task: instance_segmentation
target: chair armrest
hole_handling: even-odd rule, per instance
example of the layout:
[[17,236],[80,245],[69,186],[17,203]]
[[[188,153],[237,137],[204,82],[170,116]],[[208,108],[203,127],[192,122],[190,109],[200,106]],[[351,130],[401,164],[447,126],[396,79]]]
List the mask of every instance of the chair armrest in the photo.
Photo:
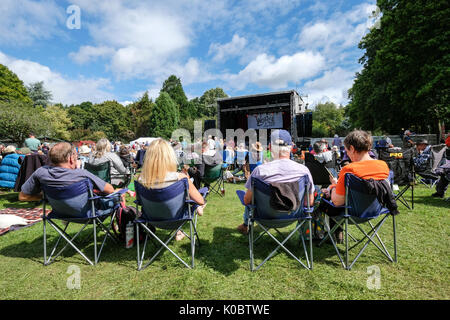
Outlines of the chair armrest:
[[330,201],[326,199],[322,198],[322,200],[330,205],[335,208],[351,208],[350,206],[346,206],[342,205],[343,206],[337,206],[335,205]]
[[106,198],[111,197],[118,195],[121,195],[129,191],[128,190],[127,188],[123,188],[123,189],[118,190],[112,193],[105,196]]
[[204,187],[198,190],[199,192],[203,197],[203,199],[208,192],[209,192],[209,189],[206,187]]

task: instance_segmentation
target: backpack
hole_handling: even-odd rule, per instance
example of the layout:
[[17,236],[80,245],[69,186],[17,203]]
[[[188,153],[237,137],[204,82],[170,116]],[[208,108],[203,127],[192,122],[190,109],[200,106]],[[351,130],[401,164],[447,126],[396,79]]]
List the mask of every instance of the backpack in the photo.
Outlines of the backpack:
[[[121,242],[125,243],[126,239],[126,227],[129,222],[134,224],[134,220],[140,216],[140,212],[136,210],[136,207],[126,206],[125,203],[121,202],[119,207],[117,210],[115,219],[112,225],[112,229],[114,233]],[[140,233],[139,241],[142,241],[144,237],[144,230],[140,226],[139,235]],[[136,237],[136,230],[133,226],[133,232]]]

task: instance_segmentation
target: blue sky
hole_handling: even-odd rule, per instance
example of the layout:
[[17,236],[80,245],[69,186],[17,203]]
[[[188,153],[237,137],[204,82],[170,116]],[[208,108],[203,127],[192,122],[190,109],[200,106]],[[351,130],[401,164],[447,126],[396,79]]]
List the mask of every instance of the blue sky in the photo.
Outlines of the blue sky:
[[[361,1],[258,0],[242,1],[220,0],[203,1],[197,0],[183,1],[179,0],[149,1],[119,0],[98,1],[86,0],[0,0],[0,62],[14,71],[25,84],[44,80],[45,87],[52,92],[54,102],[70,104],[86,101],[98,102],[113,99],[125,104],[136,100],[146,91],[155,99],[164,81],[172,74],[179,76],[189,99],[202,95],[209,88],[222,87],[228,95],[233,96],[296,89],[312,107],[318,102],[329,101],[344,104],[348,102],[346,92],[351,86],[356,72],[362,70],[358,60],[363,54],[357,44],[375,23],[371,13],[376,9],[375,0]],[[67,24],[76,23],[72,11],[66,12],[70,5],[80,10],[79,29],[70,29]]]

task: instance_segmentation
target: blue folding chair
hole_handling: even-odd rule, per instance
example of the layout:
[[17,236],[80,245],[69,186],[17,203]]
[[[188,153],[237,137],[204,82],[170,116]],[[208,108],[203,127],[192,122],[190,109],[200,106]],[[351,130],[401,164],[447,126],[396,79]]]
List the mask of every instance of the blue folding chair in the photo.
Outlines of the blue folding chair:
[[[374,244],[391,262],[397,262],[397,245],[395,216],[387,208],[382,206],[375,195],[369,193],[362,179],[347,172],[345,176],[345,205],[337,207],[332,202],[322,199],[333,207],[342,209],[342,214],[338,216],[328,216],[336,222],[335,226],[331,230],[327,222],[326,225],[327,235],[319,244],[320,247],[329,237],[345,270],[350,270],[354,264],[359,258],[370,243]],[[378,232],[389,216],[392,216],[393,226],[394,257],[393,259],[379,235]],[[343,224],[345,224],[344,232],[345,240],[345,263],[342,258],[340,251],[331,235]],[[364,237],[358,241],[352,237],[356,244],[349,248],[348,236],[351,236],[348,231],[348,224],[354,225],[363,233]],[[367,241],[353,260],[349,265],[349,252],[367,239]],[[370,221],[381,216],[385,216],[374,226]],[[368,233],[360,227],[366,223],[371,227]],[[381,247],[372,239],[376,236],[381,246]]]
[[[140,250],[139,240],[137,243],[137,256],[138,270],[144,269],[150,265],[164,248],[170,252],[188,268],[194,268],[194,264],[195,248],[196,244],[201,245],[196,228],[198,215],[196,209],[198,206],[191,200],[189,200],[188,186],[188,179],[184,178],[167,187],[159,189],[148,189],[135,180],[136,202],[136,208],[141,207],[142,214],[135,222],[137,239],[139,239],[139,230],[141,226],[146,234],[142,252]],[[191,265],[189,265],[172,250],[168,246],[169,243],[180,230],[191,240]],[[160,246],[157,251],[145,266],[142,267],[147,243],[149,237],[159,242]],[[166,241],[162,241],[149,227],[149,225],[157,229],[171,230]],[[188,236],[182,229],[187,222],[190,226],[190,233]],[[198,191],[204,196],[208,192],[207,188],[203,188]]]
[[[248,208],[249,212],[249,218],[248,220],[249,232],[250,269],[255,272],[279,251],[280,247],[298,262],[307,269],[313,269],[312,237],[309,237],[309,256],[308,254],[305,240],[302,234],[299,230],[307,222],[309,226],[309,230],[311,230],[311,218],[312,208],[309,202],[309,180],[307,176],[303,176],[298,180],[299,186],[299,197],[301,205],[296,211],[289,212],[274,210],[270,204],[270,185],[257,178],[252,178],[252,205],[245,205],[243,200],[245,192],[241,190],[237,190],[236,192],[242,204]],[[278,245],[255,269],[254,265],[254,245],[266,232]],[[285,243],[298,231],[303,247],[306,261],[306,265],[295,255],[290,250],[286,248]],[[291,225],[297,221],[296,227],[281,242],[268,231],[273,228],[281,237],[285,237],[278,229],[287,227]],[[254,226],[256,222],[263,230],[255,240],[254,235]],[[305,198],[307,203],[306,207],[304,206]]]
[[[92,182],[88,179],[64,187],[52,187],[43,185],[44,200],[43,203],[43,222],[44,244],[44,265],[50,265],[69,245],[75,249],[89,264],[94,265],[98,263],[103,248],[108,237],[117,242],[115,236],[110,232],[115,215],[120,203],[120,196],[127,191],[127,188],[106,196],[94,196]],[[93,224],[94,250],[94,261],[92,262],[76,245],[74,241],[89,224]],[[56,230],[60,235],[47,260],[47,232],[46,225],[47,223]],[[83,224],[82,228],[71,238],[66,232],[70,223]],[[99,227],[106,233],[99,252],[97,246],[97,227]],[[55,255],[54,254],[62,238],[68,243]],[[52,210],[48,215],[45,214],[47,202],[51,206]],[[65,225],[63,230],[54,220],[62,221]],[[112,215],[109,225],[104,224],[105,220]]]

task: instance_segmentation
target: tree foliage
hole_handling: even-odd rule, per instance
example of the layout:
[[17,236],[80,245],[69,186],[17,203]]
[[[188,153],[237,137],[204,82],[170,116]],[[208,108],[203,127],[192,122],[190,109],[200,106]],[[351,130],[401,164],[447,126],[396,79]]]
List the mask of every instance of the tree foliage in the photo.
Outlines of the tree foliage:
[[23,83],[17,76],[17,75],[10,70],[4,65],[0,64],[0,101],[9,102],[13,101],[17,101],[27,103],[31,103],[32,101],[28,95],[28,93]]
[[377,4],[381,12],[380,28],[373,28],[362,40],[358,47],[366,51],[360,61],[364,68],[357,76],[353,86],[349,91],[348,115],[353,126],[371,130],[380,129],[395,133],[401,128],[413,127],[417,131],[427,132],[429,127],[436,129],[439,120],[449,123],[450,117],[450,27],[450,7],[445,0],[428,1],[424,0],[405,1],[395,0],[378,0]]
[[171,75],[168,79],[163,82],[162,88],[160,92],[164,92],[168,93],[170,97],[176,105],[178,109],[180,117],[183,118],[191,117],[188,101],[183,88],[180,78],[176,77],[175,75]]
[[33,102],[34,107],[35,106],[41,106],[45,107],[51,103],[51,99],[53,98],[51,92],[45,89],[44,87],[44,83],[45,82],[41,81],[40,82],[36,82],[32,83],[26,87],[29,96]]
[[167,92],[161,91],[159,97],[156,99],[154,108],[150,120],[151,136],[156,137],[170,138],[173,131],[178,128],[179,123],[179,119],[178,110],[176,105]]
[[131,115],[131,121],[133,132],[135,137],[140,137],[149,136],[151,131],[150,124],[150,119],[154,105],[153,100],[149,99],[148,92],[145,92],[141,99],[127,106],[129,108]]
[[322,103],[316,105],[313,112],[313,116],[312,137],[329,137],[335,134],[342,136],[346,135],[349,128],[347,116],[346,118],[345,114],[345,108],[341,106],[337,106],[334,102],[328,102]]
[[25,103],[17,100],[10,102],[0,101],[0,123],[2,124],[0,127],[0,137],[7,138],[20,145],[22,145],[27,136],[32,132],[37,136],[45,134],[48,127],[48,123],[46,118],[43,113],[43,109],[39,107],[38,108],[34,108],[31,103]]
[[43,111],[43,115],[46,120],[47,124],[45,135],[54,138],[69,141],[71,140],[71,135],[69,129],[72,125],[71,120],[69,116],[67,111],[63,107],[56,105],[52,105],[54,106],[49,106]]

